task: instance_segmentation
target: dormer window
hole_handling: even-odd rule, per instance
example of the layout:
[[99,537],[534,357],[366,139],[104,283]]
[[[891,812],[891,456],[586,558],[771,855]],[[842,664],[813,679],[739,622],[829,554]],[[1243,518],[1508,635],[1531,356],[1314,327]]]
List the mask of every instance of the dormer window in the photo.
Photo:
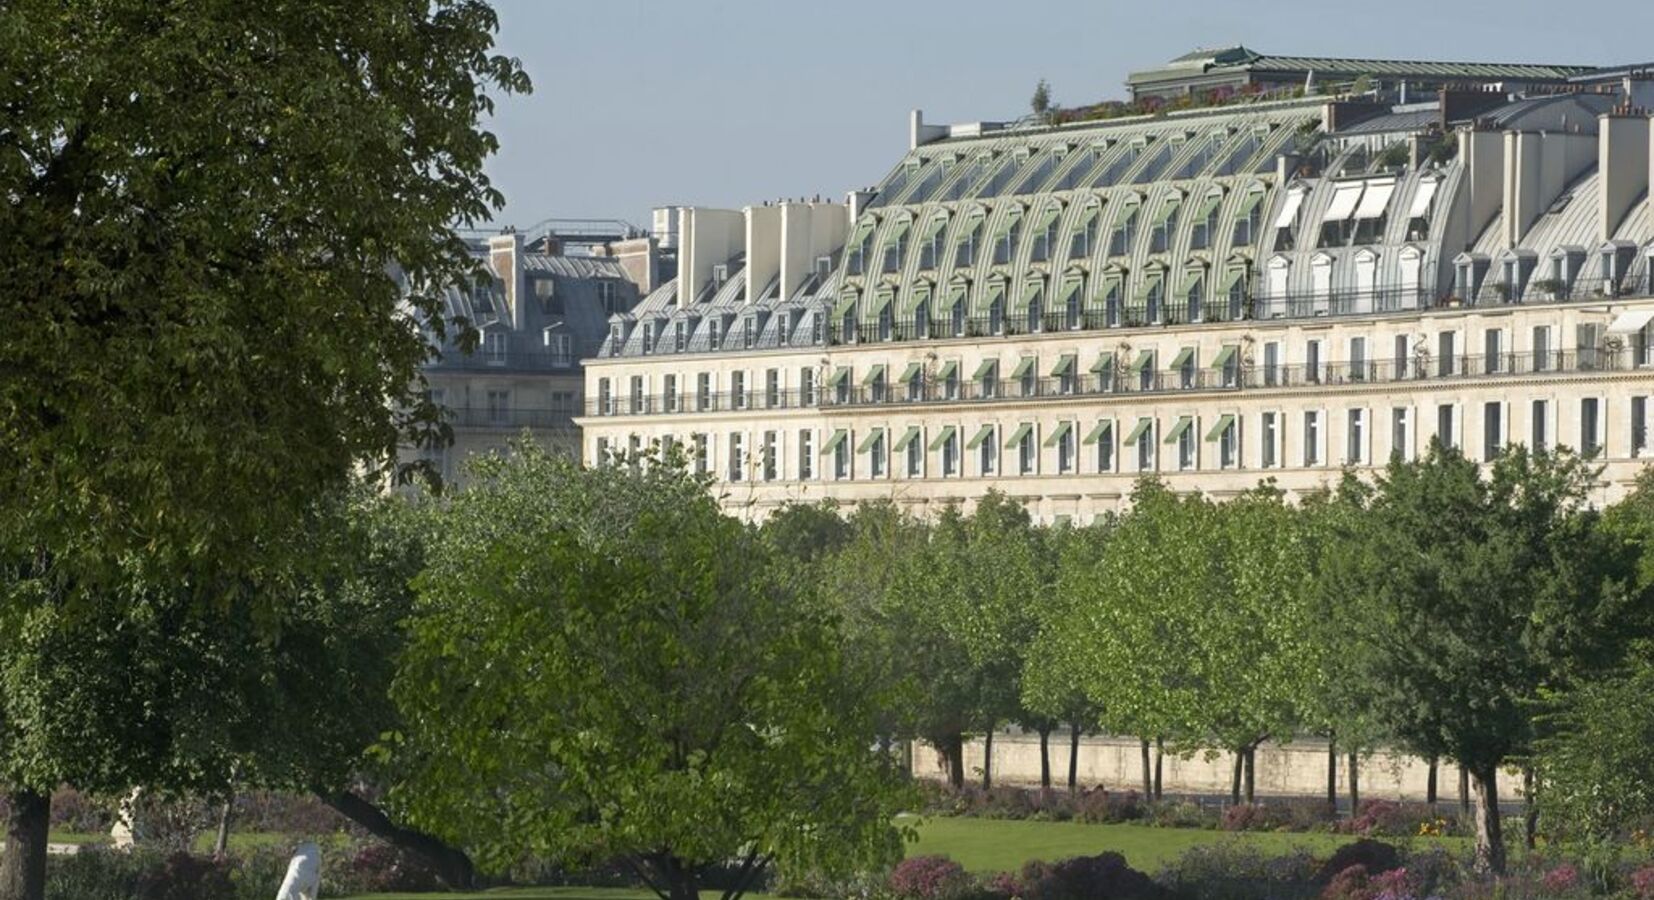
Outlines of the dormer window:
[[727,264],[717,264],[712,266],[711,275],[711,282],[712,290],[716,291],[721,289],[729,280],[729,270]]
[[687,348],[687,329],[685,321],[679,321],[674,324],[674,353],[681,353],[685,352]]
[[721,323],[716,319],[712,319],[708,321],[709,349],[716,350],[721,348]]
[[655,336],[655,326],[653,322],[645,322],[642,326],[642,355],[650,355],[653,351]]
[[485,360],[489,366],[504,366],[507,361],[507,347],[508,335],[501,331],[490,331],[485,333],[484,338]]
[[742,324],[742,344],[744,349],[752,349],[756,343],[757,331],[755,318],[750,316],[743,319]]
[[623,327],[618,323],[614,323],[610,325],[609,352],[609,356],[619,356],[622,349],[623,339]]
[[613,314],[616,310],[616,284],[610,280],[598,280],[596,284],[596,290],[599,303],[605,314]]
[[817,257],[815,261],[814,273],[817,279],[823,280],[830,276],[832,268],[832,259],[830,255],[823,255]]

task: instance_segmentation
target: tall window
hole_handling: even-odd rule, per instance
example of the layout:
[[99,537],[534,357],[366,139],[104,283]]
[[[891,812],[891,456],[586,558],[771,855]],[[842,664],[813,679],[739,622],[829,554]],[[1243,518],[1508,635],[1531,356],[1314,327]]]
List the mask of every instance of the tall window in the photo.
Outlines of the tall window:
[[813,430],[804,429],[799,431],[797,444],[798,450],[797,475],[800,480],[813,480],[815,476],[815,443]]
[[978,464],[979,474],[984,476],[996,474],[997,470],[997,429],[989,425],[984,431],[984,435],[978,435],[981,442],[978,446],[979,457]]
[[1022,433],[1017,446],[1018,456],[1019,474],[1028,475],[1033,474],[1037,471],[1038,453],[1038,446],[1034,430],[1028,426],[1024,426],[1020,429]]
[[1154,429],[1152,420],[1140,419],[1137,429],[1136,450],[1138,471],[1142,472],[1153,471],[1156,467],[1155,440]]
[[836,439],[833,448],[833,476],[835,480],[848,480],[851,476],[851,452],[852,448],[848,436],[841,439]]
[[1180,430],[1177,443],[1178,465],[1180,472],[1195,469],[1197,462],[1197,437],[1195,429],[1191,423],[1184,422]]
[[1630,417],[1630,454],[1633,458],[1643,456],[1648,446],[1647,435],[1647,399],[1644,395],[1631,398]]
[[1346,438],[1346,461],[1350,464],[1361,464],[1367,462],[1366,445],[1366,422],[1364,409],[1351,409],[1348,413],[1348,426]]
[[870,442],[869,453],[869,472],[872,478],[883,478],[886,474],[886,460],[885,435],[883,431],[876,430]]
[[1493,374],[1502,371],[1503,347],[1502,330],[1490,328],[1484,331],[1484,373]]
[[814,407],[818,402],[816,382],[816,369],[809,367],[802,367],[799,373],[799,381],[800,405],[806,407]]
[[1352,381],[1362,381],[1367,379],[1366,339],[1362,337],[1351,337],[1349,341],[1349,356],[1348,365],[1349,376]]
[[1503,443],[1503,406],[1502,402],[1485,402],[1483,412],[1484,435],[1483,440],[1483,460],[1491,462],[1498,456]]
[[1409,410],[1405,407],[1394,407],[1392,411],[1391,422],[1392,426],[1391,445],[1391,454],[1405,461],[1411,459],[1410,419]]
[[484,334],[485,359],[488,365],[504,365],[507,361],[507,354],[508,336],[505,332],[495,331],[489,331]]
[[745,372],[741,371],[735,371],[730,374],[730,386],[732,401],[732,408],[737,409],[747,409],[747,402]]
[[1455,447],[1456,443],[1454,429],[1455,409],[1452,404],[1439,404],[1437,410],[1437,440],[1444,447]]
[[959,471],[959,436],[956,430],[950,429],[945,436],[941,450],[941,457],[942,473],[944,477],[952,477],[957,475]]
[[925,446],[921,435],[916,435],[909,438],[905,447],[906,476],[910,478],[922,478],[924,474],[924,456]]
[[630,380],[630,412],[635,415],[645,412],[645,401],[644,378],[639,375],[633,375]]
[[1220,428],[1218,435],[1218,445],[1219,467],[1224,469],[1235,468],[1239,463],[1239,419],[1228,419]]
[[1551,367],[1550,338],[1550,328],[1546,326],[1534,326],[1531,335],[1532,369],[1536,372],[1546,371]]
[[549,356],[549,364],[554,367],[565,368],[573,365],[572,336],[567,334],[559,334],[547,332],[542,337]]
[[1266,342],[1263,349],[1263,380],[1265,386],[1275,386],[1280,384],[1280,344],[1276,342]]
[[1098,473],[1105,473],[1114,471],[1115,465],[1115,438],[1111,424],[1105,423],[1099,426],[1096,444],[1096,463]]
[[1407,334],[1396,334],[1393,340],[1392,378],[1398,380],[1408,377],[1409,350]]
[[1073,472],[1075,459],[1075,436],[1073,427],[1069,425],[1062,425],[1059,432],[1056,447],[1058,472],[1064,474]]
[[1304,416],[1303,441],[1303,466],[1317,466],[1321,463],[1320,449],[1321,434],[1320,429],[1320,415],[1318,411],[1305,411]]
[[710,436],[705,433],[692,434],[692,445],[695,475],[706,475],[710,470]]
[[711,408],[712,396],[711,373],[703,372],[697,374],[696,405],[697,411],[706,411]]
[[1305,366],[1305,380],[1310,383],[1318,383],[1322,380],[1321,375],[1321,342],[1317,339],[1306,341]]
[[1548,401],[1542,399],[1532,400],[1530,416],[1530,449],[1535,452],[1546,452],[1549,448],[1549,406]]
[[613,399],[610,379],[601,377],[598,381],[598,415],[614,415]]
[[1596,456],[1601,449],[1600,401],[1596,398],[1582,398],[1580,409],[1580,452],[1583,457],[1590,458]]
[[1437,372],[1438,377],[1446,377],[1451,376],[1455,373],[1456,343],[1456,334],[1451,331],[1443,331],[1438,334],[1438,349]]
[[728,467],[727,480],[734,482],[743,481],[745,477],[746,461],[744,435],[739,432],[731,432],[728,436],[728,456],[727,463]]
[[669,413],[678,411],[678,385],[677,374],[663,374],[663,394],[662,399],[664,410]]
[[1261,465],[1265,468],[1273,468],[1278,466],[1280,458],[1279,453],[1280,444],[1279,421],[1278,415],[1273,412],[1264,412],[1261,418]]
[[510,394],[508,390],[489,390],[486,394],[486,408],[489,424],[505,424],[509,421],[510,407]]
[[779,431],[765,431],[763,440],[762,457],[762,477],[764,481],[776,481],[779,477]]

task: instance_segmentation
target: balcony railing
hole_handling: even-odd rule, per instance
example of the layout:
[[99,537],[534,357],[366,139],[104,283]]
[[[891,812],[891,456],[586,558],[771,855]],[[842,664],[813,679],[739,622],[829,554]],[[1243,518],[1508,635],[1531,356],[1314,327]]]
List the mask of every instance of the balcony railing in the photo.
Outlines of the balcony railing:
[[1315,365],[1267,365],[1237,363],[1223,368],[1207,366],[1140,370],[1121,363],[1098,372],[1079,371],[1067,376],[982,379],[936,379],[922,376],[917,385],[892,381],[881,385],[848,383],[825,387],[806,396],[794,391],[639,396],[590,401],[585,408],[587,416],[610,416],[814,408],[841,408],[989,402],[1012,403],[1082,396],[1237,392],[1284,389],[1317,389],[1333,386],[1436,382],[1642,370],[1654,372],[1654,366],[1634,360],[1632,350],[1587,350],[1512,352],[1493,355],[1456,355],[1444,359],[1425,353],[1402,359],[1327,362]]

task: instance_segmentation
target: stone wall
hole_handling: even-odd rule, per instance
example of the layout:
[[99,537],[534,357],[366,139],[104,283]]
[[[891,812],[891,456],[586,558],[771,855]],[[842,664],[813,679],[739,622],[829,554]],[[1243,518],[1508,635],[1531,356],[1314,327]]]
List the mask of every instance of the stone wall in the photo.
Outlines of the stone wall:
[[[1306,739],[1283,743],[1267,743],[1258,749],[1255,761],[1255,790],[1259,796],[1290,797],[1325,797],[1329,756],[1325,740]],[[1131,738],[1083,737],[1078,754],[1078,778],[1082,788],[1102,787],[1112,790],[1142,789],[1143,774],[1139,741]],[[1381,750],[1361,757],[1358,769],[1360,797],[1423,801],[1427,795],[1427,761],[1404,754]],[[1168,750],[1163,763],[1162,783],[1164,793],[1227,795],[1232,787],[1233,755],[1228,753],[1196,751],[1176,755]],[[993,743],[994,781],[1009,784],[1037,784],[1040,776],[1039,740],[1034,734],[997,734]],[[946,779],[946,764],[932,747],[918,743],[914,749],[915,771],[923,777]],[[1069,762],[1069,742],[1066,734],[1053,734],[1049,745],[1053,783],[1065,785]],[[1458,767],[1444,763],[1438,771],[1438,801],[1457,801]],[[965,745],[966,777],[979,781],[983,762],[983,742],[978,739]],[[1340,753],[1337,766],[1338,791],[1347,798],[1349,788],[1348,755]],[[1507,775],[1501,785],[1501,794],[1514,800],[1520,796],[1520,781]]]

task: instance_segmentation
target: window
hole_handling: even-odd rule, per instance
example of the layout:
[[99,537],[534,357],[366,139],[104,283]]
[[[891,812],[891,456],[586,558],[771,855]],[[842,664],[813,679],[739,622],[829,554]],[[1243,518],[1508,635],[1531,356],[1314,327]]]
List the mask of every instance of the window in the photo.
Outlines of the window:
[[945,368],[942,380],[944,400],[959,400],[961,385],[960,381],[959,366],[957,362],[950,362]]
[[917,402],[925,399],[925,375],[921,366],[916,363],[909,366],[909,371],[905,386],[908,402]]
[[742,319],[741,326],[741,333],[742,345],[744,349],[751,349],[755,346],[756,342],[757,331],[755,319],[751,316],[747,316]]
[[1530,429],[1531,433],[1530,448],[1533,452],[1548,452],[1549,422],[1549,406],[1548,401],[1540,399],[1532,401],[1530,416]]
[[849,404],[851,396],[851,368],[846,366],[837,369],[830,384],[834,392],[834,402],[838,404]]
[[1279,416],[1273,412],[1264,412],[1261,418],[1261,465],[1265,468],[1273,468],[1279,466],[1280,455],[1279,450],[1281,438],[1279,427]]
[[1038,391],[1038,375],[1035,360],[1030,357],[1025,357],[1018,368],[1022,370],[1019,377],[1019,388],[1021,396],[1026,397],[1036,396]]
[[1031,261],[1045,261],[1050,258],[1052,247],[1056,243],[1057,233],[1057,222],[1056,218],[1050,218],[1043,229],[1032,234]]
[[573,362],[572,336],[567,334],[559,334],[548,331],[543,333],[543,341],[547,351],[550,365],[561,368],[572,366]]
[[721,340],[720,338],[722,323],[715,319],[707,322],[707,330],[709,343],[709,347],[715,350],[721,348]]
[[1410,432],[1410,415],[1407,407],[1394,407],[1392,411],[1391,455],[1405,461],[1412,459]]
[[1484,374],[1495,374],[1503,370],[1502,365],[1503,353],[1502,348],[1503,342],[1501,329],[1489,329],[1484,330]]
[[780,381],[780,373],[778,369],[771,368],[766,371],[765,398],[766,408],[776,408],[783,405]]
[[1180,388],[1185,389],[1191,389],[1197,386],[1196,382],[1197,370],[1194,348],[1185,348],[1179,355],[1177,368]]
[[674,322],[674,352],[679,353],[685,352],[687,345],[687,326],[684,321]]
[[488,331],[484,335],[485,362],[490,366],[504,366],[507,361],[507,350],[508,334],[498,331]]
[[959,436],[956,430],[950,427],[946,432],[942,445],[941,454],[942,476],[947,477],[956,476],[959,472]]
[[816,370],[807,366],[799,370],[800,398],[800,404],[805,407],[814,407],[818,401],[816,383]]
[[993,263],[999,265],[1007,264],[1011,261],[1021,234],[1021,220],[1019,215],[1012,218],[1009,223],[1001,227],[1001,236],[993,243]]
[[1263,349],[1263,378],[1265,386],[1277,386],[1280,382],[1280,344],[1276,342],[1266,342]]
[[1025,424],[1018,429],[1019,435],[1016,445],[1018,453],[1018,468],[1019,474],[1026,475],[1036,474],[1038,465],[1038,446],[1033,427]]
[[915,426],[904,438],[905,467],[907,478],[922,478],[924,474],[924,463],[925,447],[920,430]]
[[868,380],[870,402],[880,403],[885,402],[888,396],[888,386],[885,368],[877,365]]
[[1096,452],[1095,460],[1098,473],[1106,473],[1114,471],[1116,463],[1115,454],[1115,444],[1112,423],[1106,421],[1098,424],[1094,431]]
[[1439,404],[1437,410],[1437,440],[1443,448],[1450,448],[1456,446],[1454,431],[1455,407],[1451,404]]
[[972,223],[968,223],[968,227],[960,239],[955,252],[955,267],[968,267],[975,264],[980,234],[984,220],[978,215]]
[[595,285],[598,301],[606,315],[615,313],[617,292],[615,282],[608,280],[598,280]]
[[1547,371],[1551,365],[1550,340],[1550,328],[1546,326],[1534,326],[1531,335],[1532,367],[1535,372]]
[[711,374],[706,372],[697,373],[696,406],[696,411],[706,411],[711,409],[712,395]]
[[1138,422],[1134,439],[1137,459],[1137,469],[1141,472],[1153,471],[1157,465],[1154,420],[1142,417]]
[[1197,435],[1191,419],[1185,418],[1179,422],[1177,440],[1177,464],[1180,471],[1193,470],[1197,464]]
[[1305,381],[1311,383],[1321,383],[1321,341],[1317,339],[1306,341],[1305,368]]
[[885,432],[881,429],[875,429],[868,443],[867,449],[869,457],[869,472],[872,478],[884,478],[887,472],[887,456],[885,444]]
[[1597,369],[1599,361],[1600,325],[1593,323],[1576,325],[1577,364],[1579,369],[1584,370]]
[[1140,355],[1136,364],[1138,368],[1139,378],[1139,389],[1145,391],[1153,389],[1155,382],[1155,355],[1153,350],[1146,350]]
[[1393,346],[1392,377],[1397,380],[1406,378],[1408,374],[1408,362],[1409,358],[1408,337],[1403,334],[1394,335]]
[[981,442],[978,445],[979,458],[978,463],[979,474],[984,476],[993,475],[997,470],[997,430],[995,426],[990,425],[984,427],[974,440]]
[[486,410],[489,424],[505,424],[509,421],[510,407],[510,392],[506,390],[488,390],[486,394]]
[[841,432],[834,438],[833,449],[833,476],[835,480],[848,480],[851,476],[851,452],[850,440],[847,433]]
[[1305,411],[1304,416],[1303,447],[1303,465],[1307,467],[1319,465],[1321,461],[1320,450],[1320,416],[1319,411]]
[[1601,449],[1601,426],[1599,413],[1600,403],[1597,398],[1582,398],[1580,409],[1580,454],[1588,459],[1597,456]]
[[746,465],[744,442],[744,434],[732,431],[729,435],[728,456],[728,466],[727,481],[736,482],[744,480]]
[[599,378],[598,383],[598,392],[597,415],[614,415],[614,409],[610,378]]
[[642,327],[642,337],[641,342],[643,355],[650,355],[653,350],[655,341],[654,340],[655,327],[653,322],[645,322]]
[[730,389],[733,409],[747,409],[748,401],[744,371],[735,371],[730,374]]
[[815,468],[815,449],[814,432],[808,428],[798,431],[798,452],[797,475],[800,480],[812,480],[816,477]]
[[1057,472],[1061,474],[1072,473],[1075,469],[1075,436],[1073,427],[1071,423],[1063,423],[1058,426],[1056,438]]
[[1362,381],[1367,379],[1366,339],[1362,337],[1351,337],[1349,343],[1348,375],[1352,381]]
[[693,448],[694,470],[697,475],[705,475],[709,472],[710,464],[710,453],[709,434],[699,433],[691,436]]
[[595,441],[594,463],[597,465],[607,465],[610,461],[610,453],[609,442],[607,438],[599,437]]
[[1647,398],[1643,396],[1631,397],[1630,418],[1630,456],[1635,457],[1642,456],[1647,448]]
[[777,480],[779,476],[779,433],[775,431],[766,431],[764,437],[762,463],[762,479],[767,482]]
[[571,391],[552,391],[550,395],[551,411],[558,413],[568,413],[573,411],[575,403],[575,394]]
[[636,415],[645,412],[645,393],[644,378],[639,375],[631,376],[629,388],[630,406],[631,414]]
[[1484,403],[1483,416],[1483,461],[1490,462],[1497,458],[1504,442],[1503,405],[1500,401]]
[[979,392],[982,399],[990,399],[997,396],[997,361],[986,361],[978,368],[977,379],[979,383]]
[[1364,409],[1350,409],[1348,413],[1348,425],[1346,439],[1346,464],[1361,464],[1368,461],[1366,451],[1366,421]]
[[1232,416],[1226,415],[1220,418],[1217,430],[1218,455],[1219,467],[1223,469],[1237,468],[1239,464],[1239,450],[1238,419]]
[[1438,349],[1437,372],[1438,377],[1449,377],[1455,373],[1456,341],[1456,333],[1449,331],[1443,331],[1438,334]]

